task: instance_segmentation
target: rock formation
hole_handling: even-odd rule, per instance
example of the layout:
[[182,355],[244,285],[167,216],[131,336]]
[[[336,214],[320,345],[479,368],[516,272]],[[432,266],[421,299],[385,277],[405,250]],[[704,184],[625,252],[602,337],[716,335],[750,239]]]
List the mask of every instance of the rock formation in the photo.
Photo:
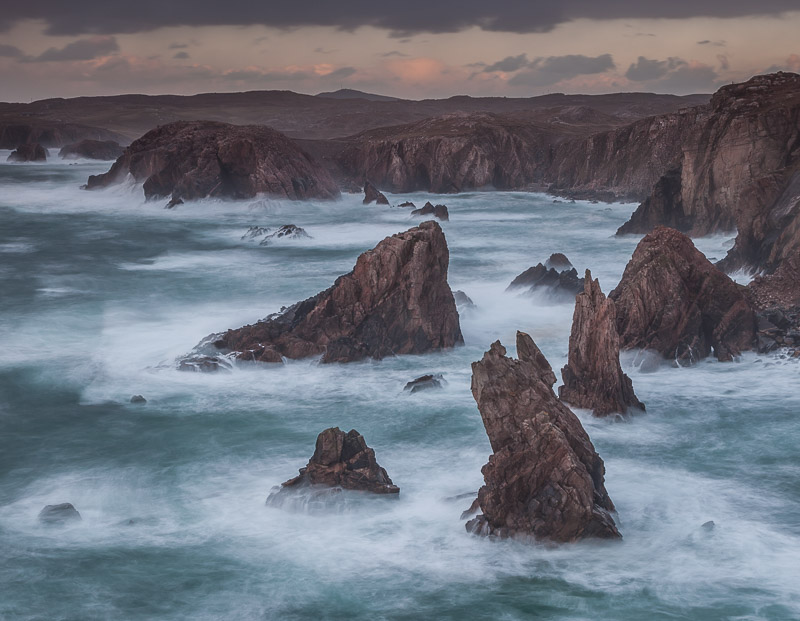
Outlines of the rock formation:
[[485,482],[479,491],[478,502],[482,514],[466,523],[467,530],[478,534],[543,539],[559,542],[575,541],[586,537],[619,538],[620,534],[611,515],[615,508],[604,487],[604,465],[577,417],[554,394],[552,388],[556,378],[549,364],[529,335],[517,332],[517,360],[506,357],[506,351],[499,341],[492,344],[481,360],[472,364],[472,390],[494,453],[482,470]]
[[281,239],[293,240],[298,239],[311,239],[312,237],[302,228],[292,224],[280,226],[276,231],[266,233],[259,245],[265,246],[276,240]]
[[622,370],[619,360],[619,337],[617,333],[615,304],[603,294],[598,281],[592,279],[590,271],[586,270],[584,291],[577,295],[569,344],[568,364],[561,371],[564,385],[559,387],[559,398],[576,407],[591,409],[596,416],[606,416],[612,414],[625,414],[630,407],[644,409],[644,405],[638,399],[634,393],[631,380]]
[[444,204],[433,205],[429,202],[427,202],[422,208],[414,209],[411,213],[412,216],[417,215],[432,215],[442,221],[449,221],[449,213],[447,208]]
[[60,149],[59,156],[63,159],[76,159],[81,158],[99,160],[115,160],[123,154],[125,148],[115,141],[111,140],[104,141],[86,139],[79,142],[66,145]]
[[389,205],[389,202],[385,195],[380,192],[370,181],[366,181],[364,185],[364,192],[365,196],[363,200],[363,204],[370,204],[374,202],[378,205]]
[[415,204],[413,202],[409,201],[405,201],[397,205],[400,207],[404,207],[402,208],[408,207],[415,208]]
[[568,258],[562,253],[552,253],[545,263],[544,266],[549,269],[554,269],[559,272],[572,269],[574,267]]
[[506,290],[527,290],[527,293],[533,293],[537,291],[548,291],[560,298],[571,299],[584,288],[584,279],[578,277],[577,271],[568,260],[566,256],[560,253],[556,253],[550,256],[545,264],[540,263],[524,271],[513,280]]
[[272,504],[278,496],[288,493],[296,489],[316,485],[332,487],[382,494],[399,494],[399,488],[393,484],[387,473],[376,461],[374,450],[367,445],[363,437],[354,429],[346,433],[335,426],[325,430],[318,435],[314,453],[307,465],[299,471],[299,475],[283,483],[279,491],[268,498],[267,503]]
[[73,521],[79,521],[82,519],[80,514],[71,503],[62,503],[55,505],[48,505],[44,507],[38,515],[38,519],[42,522],[48,524],[61,524]]
[[263,321],[221,334],[214,344],[217,351],[236,352],[240,360],[272,361],[281,355],[293,359],[322,354],[322,362],[348,362],[370,357],[380,359],[391,355],[424,353],[453,347],[463,343],[455,302],[447,280],[449,254],[444,234],[437,223],[430,221],[388,238],[359,257],[353,271],[337,279],[332,287]]
[[407,383],[404,387],[404,391],[407,391],[413,394],[421,391],[433,389],[441,389],[446,382],[442,374],[428,374],[419,377]]
[[186,200],[210,197],[249,198],[261,193],[294,200],[336,198],[339,194],[338,188],[328,173],[284,135],[266,126],[238,126],[208,121],[180,121],[158,127],[132,143],[107,173],[89,177],[87,188],[92,189],[119,183],[130,174],[137,182],[142,182],[146,198],[169,197]]
[[639,348],[655,350],[665,357],[681,363],[691,363],[712,353],[721,361],[728,361],[741,352],[752,348],[755,340],[755,314],[744,287],[737,284],[707,260],[686,235],[666,227],[658,227],[641,240],[626,268],[619,284],[608,296],[616,305],[618,331],[621,349]]
[[147,403],[147,401],[145,397],[141,395],[133,395],[130,399],[130,403],[133,404],[143,404]]
[[463,291],[459,290],[453,291],[454,299],[456,304],[459,309],[471,309],[476,308],[476,306],[472,299]]
[[12,162],[37,162],[46,161],[48,156],[48,151],[40,143],[25,143],[20,145],[8,156],[7,161]]
[[[14,149],[19,145],[28,143],[33,144],[38,143],[44,146],[57,148],[86,139],[125,141],[124,137],[119,134],[97,127],[73,123],[66,123],[59,120],[42,118],[47,114],[33,117],[27,113],[17,114],[6,114],[0,109],[0,149]],[[84,98],[74,98],[71,103],[75,103]],[[5,110],[16,106],[5,104]],[[16,107],[26,107],[26,104],[17,104]],[[37,104],[41,103],[47,106],[45,102],[33,102]],[[114,106],[107,106],[112,111]],[[49,102],[55,102],[52,98]],[[137,132],[137,136],[143,132]]]

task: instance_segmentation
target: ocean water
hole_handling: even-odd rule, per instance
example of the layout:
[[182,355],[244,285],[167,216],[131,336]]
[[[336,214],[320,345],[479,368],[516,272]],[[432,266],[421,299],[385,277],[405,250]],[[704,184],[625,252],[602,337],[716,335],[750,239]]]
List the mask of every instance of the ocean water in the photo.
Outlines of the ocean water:
[[[460,515],[479,486],[490,447],[470,390],[470,365],[498,338],[512,351],[515,330],[529,331],[557,371],[565,362],[573,306],[504,292],[512,277],[557,251],[566,253],[580,271],[588,267],[606,292],[614,288],[638,239],[612,236],[635,206],[556,203],[545,195],[521,193],[389,196],[391,201],[446,202],[452,219],[443,224],[451,252],[450,284],[468,294],[478,306],[461,317],[466,346],[448,352],[342,365],[295,361],[278,368],[239,368],[221,375],[176,372],[173,362],[209,333],[243,325],[324,289],[382,238],[415,225],[407,210],[362,205],[360,196],[345,196],[337,202],[204,201],[165,211],[163,201],[145,204],[140,188],[128,184],[96,193],[79,189],[88,175],[107,169],[104,163],[53,161],[46,164],[0,164],[0,561],[0,619],[315,619],[775,620],[800,618],[800,365],[777,354],[642,374],[623,360],[648,413],[619,424],[577,412],[606,464],[606,486],[617,507],[623,541],[550,546],[481,539],[466,534]],[[265,506],[266,495],[308,462],[317,433],[330,426],[359,430],[401,491],[398,499],[351,497],[345,505],[320,512],[288,511]],[[263,245],[239,239],[249,227],[291,224],[304,227],[313,238]],[[72,502],[84,520],[62,527],[45,527],[36,518],[43,505]],[[402,392],[405,382],[431,371],[445,374],[446,388],[412,395]],[[696,240],[708,257],[721,258],[732,241],[728,235]],[[128,403],[134,393],[146,396],[145,406]]]

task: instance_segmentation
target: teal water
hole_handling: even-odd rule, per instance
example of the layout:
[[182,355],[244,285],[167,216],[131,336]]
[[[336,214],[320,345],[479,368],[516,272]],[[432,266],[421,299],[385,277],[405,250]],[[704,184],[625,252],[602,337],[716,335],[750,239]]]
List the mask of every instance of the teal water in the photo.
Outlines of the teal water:
[[[478,308],[461,317],[466,346],[445,353],[343,365],[293,361],[281,368],[248,368],[217,375],[179,373],[172,363],[209,333],[251,322],[328,286],[381,238],[416,224],[406,210],[362,206],[358,195],[332,203],[202,202],[164,211],[162,203],[144,203],[140,189],[129,185],[91,194],[78,188],[88,175],[105,170],[105,164],[53,162],[41,165],[0,164],[0,526],[0,619],[454,619],[771,620],[800,618],[800,366],[778,356],[745,355],[738,363],[703,362],[696,367],[643,374],[627,369],[649,413],[621,425],[579,414],[607,467],[606,486],[619,511],[622,543],[589,542],[557,547],[490,541],[468,536],[459,517],[471,500],[452,497],[477,490],[490,448],[469,388],[470,366],[496,338],[511,346],[517,328],[530,332],[556,369],[564,365],[573,306],[504,293],[511,278],[555,251],[565,252],[580,271],[589,266],[607,293],[616,284],[638,239],[612,237],[633,205],[555,204],[543,194],[479,193],[440,197],[418,195],[389,198],[446,201],[452,220],[443,224],[451,252],[450,284],[471,296]],[[342,512],[292,513],[263,505],[270,490],[306,464],[319,431],[332,425],[359,429],[401,491],[399,499],[355,499]],[[314,238],[262,247],[240,239],[250,225],[278,226],[291,223],[304,227]],[[62,528],[43,527],[35,517],[45,504],[73,502],[84,520]],[[401,391],[406,381],[428,372],[445,373],[445,390],[409,396]],[[709,257],[721,258],[731,239],[713,236],[696,242]],[[134,393],[149,399],[143,407],[127,403]],[[700,528],[709,519],[717,524],[713,532]]]

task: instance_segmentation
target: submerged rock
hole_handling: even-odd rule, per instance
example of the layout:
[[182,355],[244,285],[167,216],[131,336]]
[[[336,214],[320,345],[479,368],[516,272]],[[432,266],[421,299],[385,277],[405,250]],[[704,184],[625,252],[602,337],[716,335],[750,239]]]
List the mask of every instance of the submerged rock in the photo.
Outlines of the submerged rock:
[[48,505],[44,507],[38,515],[38,519],[42,522],[48,524],[62,524],[67,522],[78,521],[82,519],[80,514],[71,503],[62,503],[55,505]]
[[644,410],[644,406],[634,394],[631,380],[622,370],[619,360],[619,337],[617,333],[615,304],[602,293],[598,280],[593,280],[590,271],[586,270],[584,291],[577,295],[569,344],[568,364],[560,370],[564,383],[559,389],[559,398],[576,407],[591,409],[596,416],[606,416],[612,414],[624,414],[632,407]]
[[61,148],[58,155],[63,159],[76,159],[81,158],[99,160],[115,160],[123,154],[124,148],[118,142],[111,140],[96,140],[86,139],[75,143],[69,144]]
[[276,231],[264,235],[264,240],[260,241],[260,245],[267,245],[273,241],[279,239],[285,239],[289,240],[300,239],[311,239],[312,237],[302,228],[291,224],[280,226]]
[[721,361],[729,361],[742,351],[751,349],[755,342],[755,314],[744,287],[738,285],[706,259],[686,235],[666,227],[658,227],[641,240],[626,268],[619,284],[609,295],[616,307],[618,332],[622,349],[651,349],[680,364],[690,364],[713,353]]
[[196,355],[198,356],[190,356],[180,360],[177,367],[179,371],[200,372],[230,371],[232,367],[228,361],[220,356]]
[[144,404],[148,401],[141,395],[133,395],[130,399],[130,403],[135,404]]
[[428,374],[417,378],[407,383],[404,388],[404,391],[408,391],[412,394],[425,390],[434,389],[441,389],[446,382],[442,374]]
[[270,495],[267,499],[267,504],[280,504],[283,496],[296,490],[313,486],[322,486],[369,492],[376,494],[399,494],[399,488],[393,484],[387,473],[376,461],[374,450],[367,445],[363,437],[355,429],[345,433],[336,426],[325,430],[317,437],[315,451],[306,467],[300,469],[299,475],[283,483],[279,491]]
[[363,200],[363,204],[375,203],[379,205],[389,205],[388,199],[370,182],[366,180],[364,187],[364,192],[365,196]]
[[592,537],[615,539],[621,537],[611,515],[614,506],[604,486],[604,465],[577,417],[557,398],[552,389],[556,378],[549,364],[529,335],[517,331],[517,361],[506,356],[506,351],[499,341],[493,343],[480,361],[473,363],[472,390],[494,453],[482,470],[485,482],[479,491],[478,502],[482,514],[466,523],[467,530],[477,534],[541,539],[566,542]]
[[270,349],[292,360],[322,354],[322,362],[347,362],[368,358],[380,359],[390,355],[418,354],[450,348],[463,343],[455,302],[447,280],[449,253],[444,235],[439,225],[431,221],[383,240],[373,249],[360,255],[352,272],[338,278],[332,287],[258,323],[224,333],[213,344],[222,352],[235,352],[238,359],[259,360]]
[[557,298],[571,299],[584,288],[584,279],[578,277],[577,271],[563,254],[555,253],[550,256],[545,264],[540,263],[524,271],[513,280],[507,288],[507,291],[514,290],[524,290],[528,293],[533,293],[537,291],[549,292]]
[[449,213],[447,208],[444,204],[433,205],[429,202],[427,202],[421,209],[414,209],[411,213],[411,215],[432,215],[442,221],[449,221]]
[[243,241],[252,241],[264,237],[272,231],[271,227],[252,226],[239,238]]
[[12,162],[31,162],[46,161],[49,152],[41,144],[35,143],[26,143],[20,145],[8,156],[7,161]]

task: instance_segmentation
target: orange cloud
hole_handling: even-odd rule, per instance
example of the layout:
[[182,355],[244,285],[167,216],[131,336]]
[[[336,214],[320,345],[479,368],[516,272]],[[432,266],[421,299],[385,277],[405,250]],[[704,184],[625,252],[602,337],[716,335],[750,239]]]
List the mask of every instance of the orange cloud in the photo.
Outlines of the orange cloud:
[[431,58],[420,57],[409,59],[399,59],[386,62],[387,69],[403,81],[415,83],[439,81],[447,69],[445,64],[441,61]]

